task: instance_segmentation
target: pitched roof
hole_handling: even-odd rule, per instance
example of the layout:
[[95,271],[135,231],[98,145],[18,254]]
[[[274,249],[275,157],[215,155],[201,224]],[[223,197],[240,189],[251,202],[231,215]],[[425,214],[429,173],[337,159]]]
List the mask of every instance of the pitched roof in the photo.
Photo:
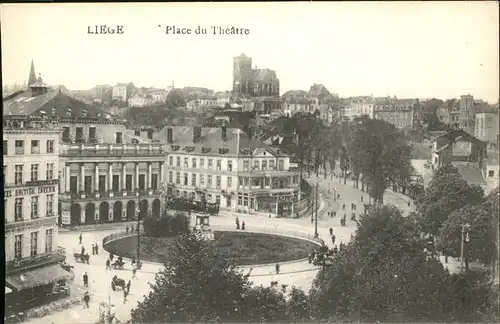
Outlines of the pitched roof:
[[310,89],[307,95],[308,96],[313,98],[317,98],[321,96],[322,92],[324,91],[327,93],[324,95],[328,95],[330,94],[329,92],[324,85],[320,84],[313,84]]
[[485,185],[485,182],[479,169],[475,164],[467,162],[463,162],[455,161],[450,163],[457,168],[458,172],[467,183],[477,185]]
[[[166,126],[155,135],[160,142],[167,143],[167,133],[168,128],[172,128],[173,138],[172,146],[179,146],[179,152],[185,148],[195,148],[188,152],[194,153],[216,155],[220,154],[218,149],[228,149],[227,154],[236,155],[238,144],[238,130],[240,133],[239,146],[240,150],[239,154],[244,154],[245,149],[250,150],[255,154],[257,149],[264,149],[269,151],[276,155],[283,155],[283,152],[278,153],[277,149],[269,146],[261,141],[254,138],[250,139],[246,133],[236,128],[227,128],[227,141],[222,140],[222,127],[205,127],[201,128],[201,136],[197,142],[193,144],[193,127],[185,126]],[[209,152],[205,151],[210,148]]]
[[282,95],[283,98],[292,97],[305,97],[307,94],[307,92],[303,90],[290,90],[286,92]]
[[72,116],[77,117],[82,116],[82,111],[85,110],[87,117],[99,117],[101,114],[101,110],[85,103],[67,93],[55,90],[35,96],[31,96],[31,91],[26,91],[15,97],[3,102],[3,115],[39,115],[43,114],[42,111],[49,115],[60,116],[60,117],[67,116],[67,110],[70,110]]
[[253,69],[254,76],[256,81],[266,81],[276,79],[276,73],[274,70],[266,69],[255,69],[254,71]]

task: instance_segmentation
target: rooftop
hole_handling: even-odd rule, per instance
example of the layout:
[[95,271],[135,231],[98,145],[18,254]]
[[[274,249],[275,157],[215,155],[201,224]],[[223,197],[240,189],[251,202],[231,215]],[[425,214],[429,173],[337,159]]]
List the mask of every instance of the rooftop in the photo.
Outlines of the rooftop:
[[461,162],[455,161],[451,163],[453,164],[452,165],[457,168],[458,172],[467,183],[474,185],[485,185],[485,182],[482,176],[481,172],[478,167],[477,164],[468,162]]
[[320,84],[313,84],[310,89],[307,95],[307,96],[312,98],[316,98],[320,97],[323,91],[327,92],[324,94],[329,95],[329,92],[324,85]]
[[[155,135],[155,139],[159,139],[161,143],[166,143],[168,129],[172,127],[173,140],[171,144],[172,149],[177,148],[175,151],[214,155],[224,154],[229,155],[236,155],[238,146],[239,146],[239,155],[254,154],[258,154],[258,152],[266,151],[275,156],[285,156],[281,150],[270,146],[254,138],[250,139],[246,133],[236,128],[227,128],[227,140],[222,141],[222,127],[201,127],[201,136],[197,142],[193,144],[193,138],[194,128],[187,126],[166,126]],[[225,149],[223,154],[220,149]],[[238,130],[240,133],[238,142]]]

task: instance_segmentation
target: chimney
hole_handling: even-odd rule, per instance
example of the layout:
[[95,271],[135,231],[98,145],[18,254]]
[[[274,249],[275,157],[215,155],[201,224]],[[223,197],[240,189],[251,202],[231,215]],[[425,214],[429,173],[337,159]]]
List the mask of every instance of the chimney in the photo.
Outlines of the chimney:
[[201,136],[201,126],[194,126],[193,129],[193,143],[197,143],[200,140]]
[[251,140],[253,136],[253,129],[254,128],[250,127],[248,129],[248,139],[249,139]]
[[173,142],[173,132],[172,128],[168,128],[167,131],[167,142],[168,144],[172,144]]
[[222,141],[227,141],[227,128],[226,126],[222,126],[221,132],[222,134]]

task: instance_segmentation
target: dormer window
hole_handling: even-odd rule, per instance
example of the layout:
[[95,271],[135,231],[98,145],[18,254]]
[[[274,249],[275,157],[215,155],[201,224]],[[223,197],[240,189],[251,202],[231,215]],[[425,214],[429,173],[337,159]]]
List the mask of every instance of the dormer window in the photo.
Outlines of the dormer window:
[[191,152],[194,151],[195,147],[191,146],[185,146],[183,150],[187,152]]
[[229,152],[229,149],[227,148],[219,148],[219,154],[225,154]]
[[86,117],[87,115],[87,111],[86,110],[82,110],[81,114],[82,112],[82,117]]
[[71,115],[71,109],[67,109],[66,112],[66,116],[70,117]]
[[207,148],[203,147],[202,149],[202,153],[206,153],[210,152],[211,148]]
[[179,150],[180,147],[177,145],[172,145],[171,147],[172,151],[176,151]]

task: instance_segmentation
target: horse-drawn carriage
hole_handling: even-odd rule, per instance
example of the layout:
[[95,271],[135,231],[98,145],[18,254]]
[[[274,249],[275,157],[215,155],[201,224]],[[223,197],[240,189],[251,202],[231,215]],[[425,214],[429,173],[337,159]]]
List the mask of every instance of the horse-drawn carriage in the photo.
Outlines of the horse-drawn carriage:
[[111,287],[113,291],[116,291],[119,286],[122,290],[124,290],[126,289],[126,284],[125,280],[119,278],[115,275],[112,279],[111,283]]
[[119,269],[123,269],[125,264],[122,257],[120,257],[122,256],[118,257],[116,261],[112,263],[111,262],[111,267],[116,270]]
[[73,255],[75,259],[75,262],[77,262],[89,264],[90,258],[89,254],[85,252],[83,253],[77,249],[74,249],[73,251]]

